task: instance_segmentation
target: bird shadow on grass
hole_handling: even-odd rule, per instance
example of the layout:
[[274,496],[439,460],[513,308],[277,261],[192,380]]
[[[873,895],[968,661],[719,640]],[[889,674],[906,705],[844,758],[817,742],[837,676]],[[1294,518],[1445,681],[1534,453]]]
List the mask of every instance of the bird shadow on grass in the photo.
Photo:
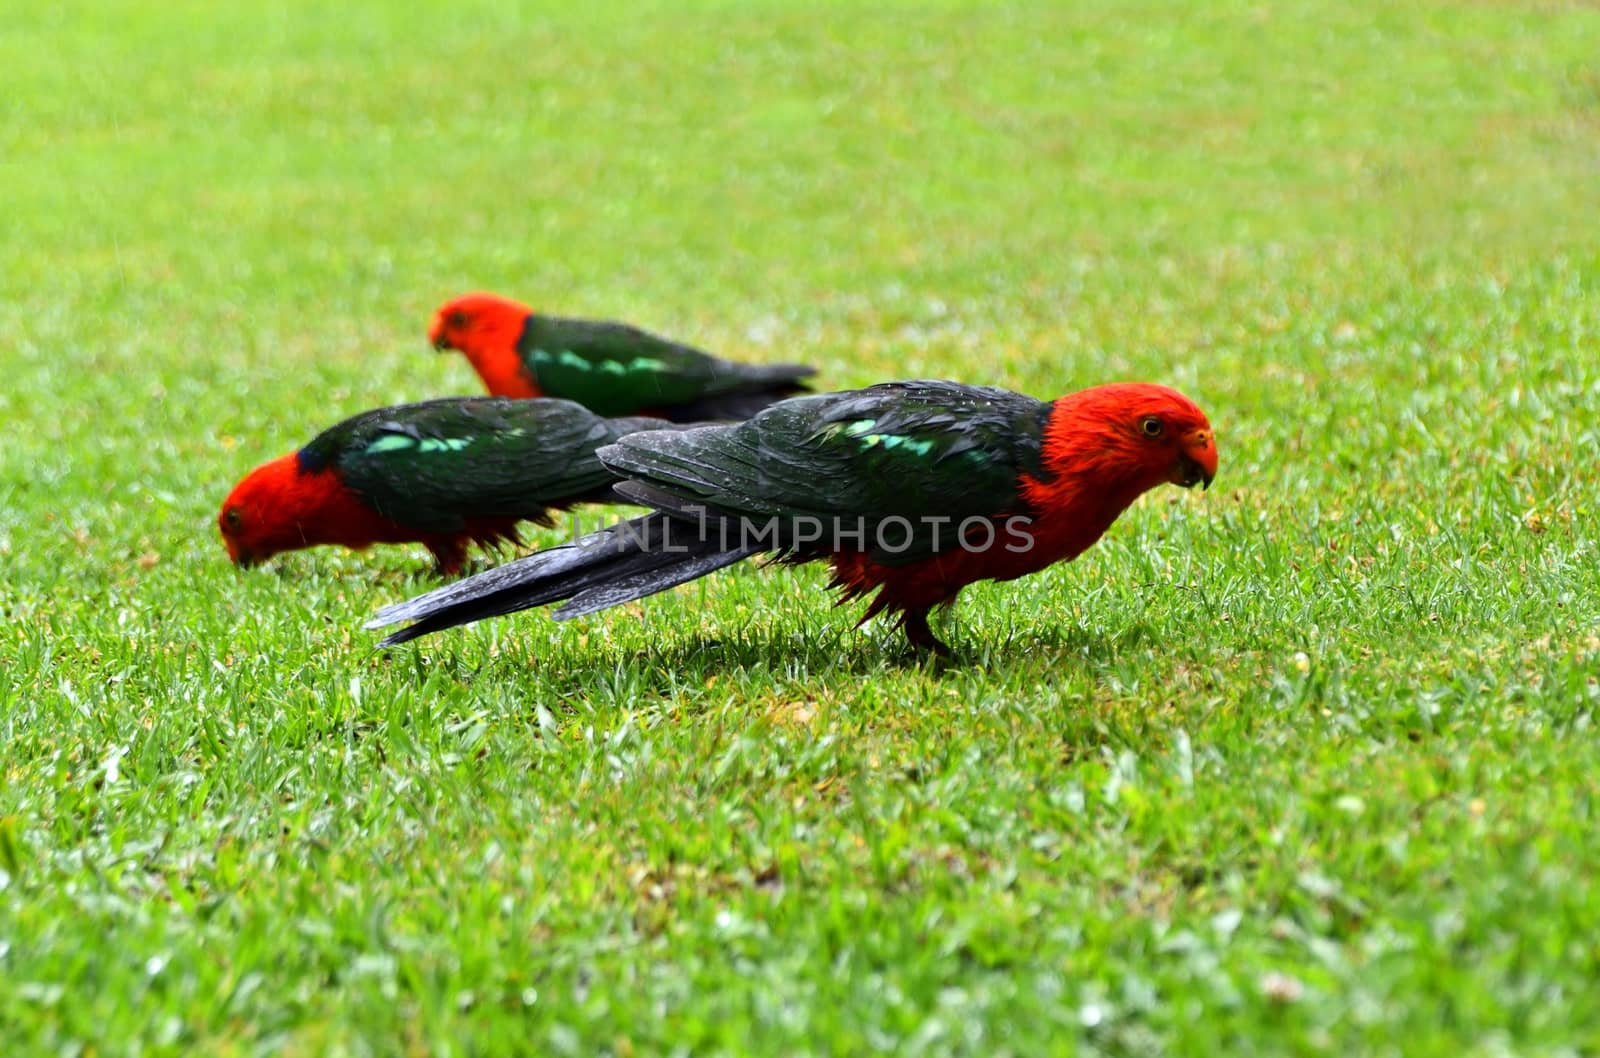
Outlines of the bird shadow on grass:
[[885,625],[857,629],[848,624],[798,627],[753,625],[713,638],[675,637],[644,647],[615,642],[528,641],[525,648],[500,649],[493,657],[475,660],[445,640],[396,647],[381,654],[402,665],[416,665],[419,680],[447,666],[461,682],[524,685],[546,703],[676,697],[687,690],[716,687],[741,689],[750,697],[764,697],[800,682],[838,687],[839,683],[922,674],[935,681],[970,680],[993,673],[997,680],[1020,671],[1097,670],[1110,664],[1120,652],[1152,638],[1148,630],[1137,625],[1110,638],[1081,628],[1015,628],[1001,634],[954,635],[949,657],[910,648],[899,632]]
[[541,694],[557,698],[586,697],[597,688],[639,696],[668,695],[713,681],[749,684],[753,693],[769,693],[774,687],[797,680],[814,681],[862,678],[920,667],[938,672],[939,660],[915,652],[899,642],[887,650],[871,638],[848,631],[750,628],[713,638],[674,637],[643,647],[608,640],[601,643],[546,643],[547,652],[531,639],[526,649],[502,649],[496,657],[475,662],[446,642],[402,645],[384,653],[399,660],[406,650],[418,650],[428,658],[420,663],[424,669],[444,665],[456,666],[458,677],[472,683],[485,680],[536,683]]

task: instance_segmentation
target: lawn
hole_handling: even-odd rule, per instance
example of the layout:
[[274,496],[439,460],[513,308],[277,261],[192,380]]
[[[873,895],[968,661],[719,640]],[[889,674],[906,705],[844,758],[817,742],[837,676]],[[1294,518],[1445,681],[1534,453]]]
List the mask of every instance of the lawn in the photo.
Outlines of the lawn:
[[[801,2],[166,4],[10,4],[0,25],[0,609],[0,1030],[7,1055],[768,1054],[1596,1054],[1600,1038],[1600,8],[1574,3]],[[422,332],[435,304],[482,287],[568,314],[623,318],[737,358],[814,362],[829,387],[938,375],[1050,396],[1115,378],[1162,380],[1194,396],[1217,427],[1222,471],[1209,493],[1152,492],[1080,561],[1017,583],[974,587],[942,627],[961,663],[919,663],[889,630],[827,605],[824,571],[739,568],[622,610],[564,624],[526,613],[380,653],[362,623],[375,609],[436,584],[421,549],[301,552],[244,574],[228,565],[213,519],[233,481],[348,413],[477,388],[463,359],[432,354]]]

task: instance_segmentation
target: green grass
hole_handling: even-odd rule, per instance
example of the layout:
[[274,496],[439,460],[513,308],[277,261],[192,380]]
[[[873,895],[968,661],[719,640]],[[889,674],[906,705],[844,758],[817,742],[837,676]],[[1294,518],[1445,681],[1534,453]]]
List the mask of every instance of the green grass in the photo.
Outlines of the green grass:
[[[794,3],[572,4],[11,4],[0,24],[0,422],[0,761],[0,1027],[8,1054],[1196,1054],[1579,1054],[1599,1051],[1600,361],[1600,10],[1571,3]],[[971,589],[946,628],[967,664],[919,667],[888,632],[825,605],[821,570],[736,570],[620,612],[562,625],[526,614],[379,655],[366,616],[431,584],[421,550],[301,553],[244,576],[228,566],[212,518],[234,479],[341,417],[378,404],[474,390],[465,362],[428,353],[421,332],[436,303],[472,287],[502,290],[565,313],[618,316],[741,358],[810,360],[833,386],[938,374],[1049,395],[1117,377],[1165,380],[1196,397],[1218,428],[1222,476],[1208,495],[1151,494],[1081,561],[1020,583]]]

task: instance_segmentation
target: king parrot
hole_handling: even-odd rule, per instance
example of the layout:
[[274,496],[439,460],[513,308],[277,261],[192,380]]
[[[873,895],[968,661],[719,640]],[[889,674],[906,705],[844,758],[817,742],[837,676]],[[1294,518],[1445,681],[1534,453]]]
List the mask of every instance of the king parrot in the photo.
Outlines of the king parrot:
[[595,450],[634,431],[682,428],[655,418],[603,418],[570,401],[475,397],[440,399],[365,411],[326,430],[300,449],[255,468],[228,494],[217,521],[230,558],[240,567],[259,563],[278,553],[329,544],[361,550],[379,543],[423,543],[433,555],[441,573],[459,573],[471,543],[486,547],[519,543],[517,524],[524,520],[549,525],[549,512],[585,502],[613,502],[614,474],[599,463]]
[[565,318],[536,313],[526,305],[494,294],[476,293],[455,298],[435,311],[427,333],[435,349],[462,351],[492,395],[523,398],[549,396],[574,400],[603,416],[648,415],[678,422],[745,419],[773,402],[809,389],[798,380],[813,375],[815,369],[797,364],[754,365],[725,360],[622,323]]
[[644,597],[766,551],[787,562],[829,561],[841,602],[877,591],[861,621],[885,611],[895,614],[913,646],[946,653],[927,623],[931,609],[952,604],[963,587],[980,580],[1012,580],[1081,554],[1143,493],[1164,483],[1209,486],[1217,470],[1217,450],[1208,418],[1192,401],[1169,387],[1143,383],[1099,385],[1046,402],[997,388],[918,380],[786,400],[739,424],[705,426],[677,433],[634,434],[599,450],[600,461],[622,478],[616,492],[655,509],[564,546],[548,549],[379,611],[368,628],[415,621],[382,641],[388,646],[478,619],[557,602],[556,618],[570,618]]

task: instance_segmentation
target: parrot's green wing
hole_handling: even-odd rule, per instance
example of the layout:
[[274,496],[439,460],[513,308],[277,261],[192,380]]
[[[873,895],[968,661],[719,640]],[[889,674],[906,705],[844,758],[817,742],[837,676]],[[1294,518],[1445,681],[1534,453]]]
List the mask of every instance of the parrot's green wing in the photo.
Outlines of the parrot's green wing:
[[725,360],[625,324],[562,318],[530,314],[518,343],[518,353],[546,395],[574,400],[602,415],[620,415],[672,409],[711,400],[712,404],[692,412],[689,418],[718,418],[714,400],[744,394],[770,394],[769,401],[802,389],[798,380],[814,372],[803,364],[754,365]]
[[458,532],[467,518],[509,518],[539,520],[552,508],[604,493],[615,477],[597,459],[594,450],[638,429],[657,429],[670,425],[653,419],[605,419],[570,401],[476,397],[443,399],[367,411],[328,430],[301,449],[298,462],[306,471],[332,466],[346,486],[385,516],[406,525],[437,532]]
[[880,562],[908,562],[953,546],[965,518],[995,519],[1026,512],[1019,486],[1024,475],[1040,476],[1042,429],[1051,405],[1009,391],[938,381],[887,383],[857,391],[796,398],[782,402],[737,425],[699,428],[671,435],[633,435],[601,451],[602,461],[628,479],[681,500],[680,509],[693,504],[756,523],[768,518],[823,525],[822,547],[837,528],[847,536],[859,526],[865,531],[864,547]]

